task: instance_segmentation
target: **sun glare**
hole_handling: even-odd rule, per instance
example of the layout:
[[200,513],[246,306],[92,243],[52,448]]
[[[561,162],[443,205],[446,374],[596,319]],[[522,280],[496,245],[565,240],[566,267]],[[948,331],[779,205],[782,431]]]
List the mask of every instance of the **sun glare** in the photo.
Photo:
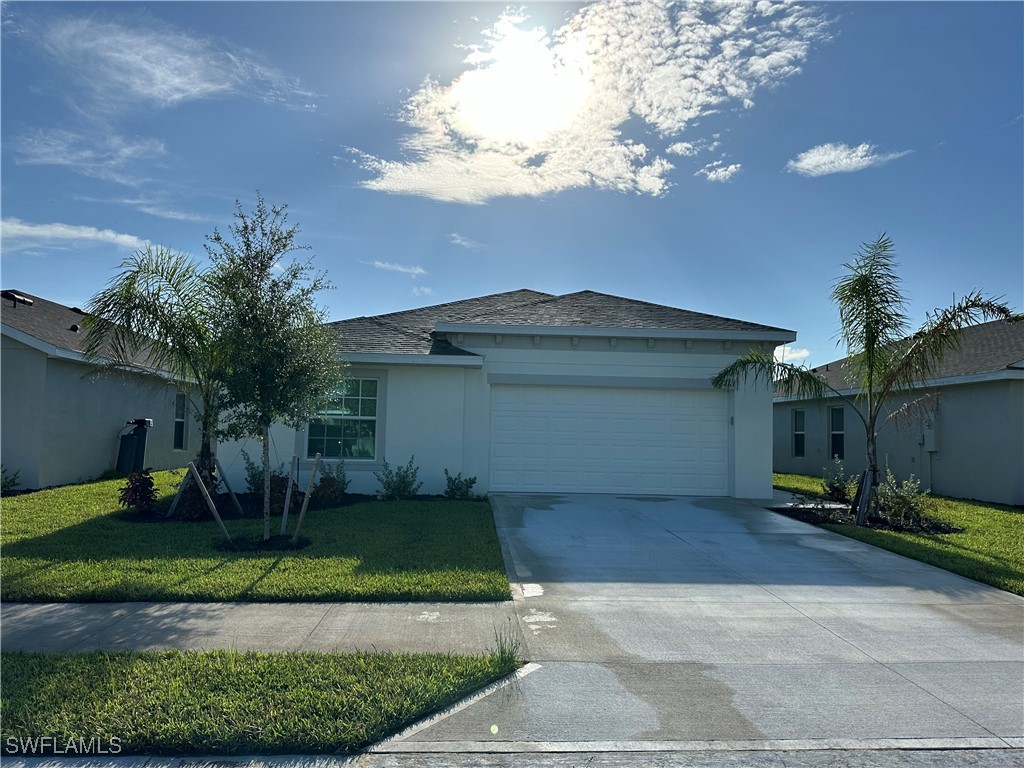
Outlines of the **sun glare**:
[[579,48],[560,44],[556,54],[542,29],[522,30],[507,20],[495,26],[490,47],[485,51],[479,50],[467,58],[467,62],[476,63],[478,68],[465,73],[451,85],[449,95],[453,108],[452,127],[465,136],[481,140],[527,147],[535,145],[553,132],[568,127],[580,113],[590,90],[586,55]]

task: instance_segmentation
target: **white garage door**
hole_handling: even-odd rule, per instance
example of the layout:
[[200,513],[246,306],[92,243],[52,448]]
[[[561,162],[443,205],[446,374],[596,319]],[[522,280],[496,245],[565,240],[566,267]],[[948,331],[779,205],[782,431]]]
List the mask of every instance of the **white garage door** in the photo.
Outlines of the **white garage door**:
[[677,390],[513,385],[493,385],[492,390],[491,491],[501,491],[662,494],[689,495],[726,495],[728,458],[727,394],[712,390]]

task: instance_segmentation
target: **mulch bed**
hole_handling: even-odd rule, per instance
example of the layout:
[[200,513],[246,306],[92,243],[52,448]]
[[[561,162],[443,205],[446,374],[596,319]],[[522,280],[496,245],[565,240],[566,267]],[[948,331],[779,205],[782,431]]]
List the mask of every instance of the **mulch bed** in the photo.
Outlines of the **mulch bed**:
[[[774,507],[773,511],[796,520],[818,526],[825,524],[856,525],[855,515],[849,510],[844,508],[833,508],[822,506],[800,506],[798,507]],[[961,533],[964,529],[940,520],[927,519],[917,526],[903,526],[895,525],[883,518],[869,517],[866,522],[866,527],[879,530],[916,533],[941,534]]]

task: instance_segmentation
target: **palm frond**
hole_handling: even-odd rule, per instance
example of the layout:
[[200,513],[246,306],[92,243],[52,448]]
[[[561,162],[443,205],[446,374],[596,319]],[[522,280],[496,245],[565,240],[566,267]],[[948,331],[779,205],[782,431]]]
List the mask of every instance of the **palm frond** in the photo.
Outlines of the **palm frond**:
[[897,429],[907,429],[927,419],[934,417],[937,407],[937,401],[930,393],[904,402],[886,415],[879,427],[891,421]]
[[998,299],[987,298],[978,291],[973,291],[950,307],[929,313],[920,330],[898,347],[898,351],[886,367],[880,371],[879,390],[883,393],[908,391],[916,385],[935,376],[945,354],[960,348],[963,329],[989,320],[1014,321],[1014,316],[1010,308]]
[[713,387],[721,389],[734,389],[749,381],[766,383],[774,387],[777,394],[787,396],[804,396],[814,398],[825,397],[831,389],[823,379],[808,369],[776,360],[772,354],[755,350],[738,358],[731,364],[718,373],[712,380]]
[[207,294],[204,275],[187,255],[173,252],[157,246],[133,253],[122,263],[120,272],[88,303],[86,323],[89,331],[83,351],[87,358],[110,361],[118,366],[159,369],[180,380],[205,378],[205,351],[211,340],[203,298]]
[[844,264],[847,273],[835,282],[831,296],[840,314],[840,340],[847,349],[847,361],[844,366],[852,383],[864,390],[872,390],[874,373],[889,367],[896,345],[907,335],[908,319],[906,312],[906,301],[901,291],[901,282],[896,272],[896,260],[892,241],[884,232],[876,241],[862,244],[853,262]]

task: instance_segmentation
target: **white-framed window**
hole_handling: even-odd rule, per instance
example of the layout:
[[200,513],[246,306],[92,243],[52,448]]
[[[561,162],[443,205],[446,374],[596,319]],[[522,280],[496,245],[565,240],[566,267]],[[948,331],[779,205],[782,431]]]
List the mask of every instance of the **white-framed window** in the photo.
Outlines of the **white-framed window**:
[[829,418],[830,432],[829,436],[830,458],[838,457],[841,460],[845,458],[845,410],[843,406],[829,408]]
[[188,444],[189,398],[187,394],[178,392],[175,398],[175,410],[173,444],[173,450],[188,450]]
[[805,411],[801,409],[794,409],[792,412],[792,453],[793,457],[805,457]]
[[318,452],[325,458],[343,458],[347,460],[375,460],[377,456],[377,433],[379,378],[353,378],[345,381],[338,390],[336,398],[328,408],[318,413],[317,417],[309,422],[307,434],[307,455],[310,459]]

